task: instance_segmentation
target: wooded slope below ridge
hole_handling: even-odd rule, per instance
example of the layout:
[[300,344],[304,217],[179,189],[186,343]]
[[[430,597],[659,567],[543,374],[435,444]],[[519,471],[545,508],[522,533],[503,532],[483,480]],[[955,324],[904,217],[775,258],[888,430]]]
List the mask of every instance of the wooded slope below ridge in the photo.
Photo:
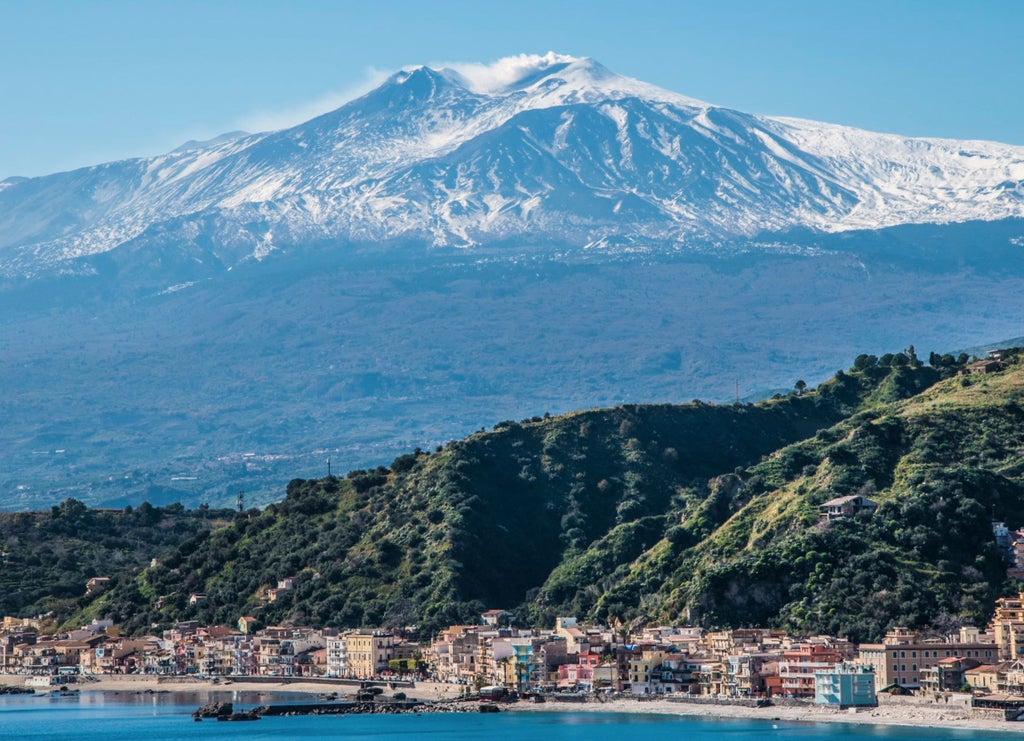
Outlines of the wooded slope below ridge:
[[[1024,526],[1024,367],[1013,363],[999,374],[958,376],[954,359],[934,357],[932,366],[900,353],[879,360],[866,356],[813,391],[751,405],[635,405],[506,423],[435,450],[399,456],[390,466],[322,479],[291,481],[284,500],[265,509],[244,511],[222,527],[201,532],[152,562],[126,563],[108,592],[63,606],[73,621],[110,616],[134,633],[185,618],[231,623],[248,613],[269,624],[287,620],[333,626],[419,624],[427,633],[496,606],[515,610],[521,623],[547,624],[556,615],[570,614],[615,623],[640,619],[696,622],[708,626],[770,625],[875,640],[892,624],[938,625],[985,621],[997,596],[1013,589],[992,535],[992,518]],[[817,505],[836,496],[863,493],[881,504],[875,514],[820,526]],[[284,577],[295,577],[295,588],[268,603],[264,593]],[[207,600],[188,605],[193,592],[205,592]]]

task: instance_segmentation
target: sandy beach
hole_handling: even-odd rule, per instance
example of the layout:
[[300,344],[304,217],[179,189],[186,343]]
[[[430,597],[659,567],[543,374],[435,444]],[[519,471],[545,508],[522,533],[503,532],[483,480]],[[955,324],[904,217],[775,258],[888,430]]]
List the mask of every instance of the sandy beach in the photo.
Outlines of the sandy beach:
[[[888,702],[877,707],[843,711],[811,705],[796,707],[775,706],[754,708],[728,703],[701,704],[667,700],[642,700],[627,698],[618,698],[601,701],[573,702],[548,701],[544,703],[518,702],[500,706],[506,712],[614,713],[658,714],[707,718],[738,718],[788,722],[864,724],[894,726],[908,726],[971,730],[1024,735],[1024,723],[1007,723],[997,713],[974,710],[962,705],[946,705],[927,702],[922,697],[903,702]],[[333,692],[343,697],[353,695],[356,689],[351,684],[293,681],[276,682],[235,680],[215,683],[208,680],[158,678],[150,676],[104,676],[93,682],[78,685],[83,692],[137,693],[142,692],[238,692],[272,694],[290,693],[313,696]],[[423,700],[451,700],[460,697],[463,687],[422,681],[413,688],[398,688],[412,698]]]
[[161,681],[152,676],[110,676],[100,675],[96,681],[82,682],[76,686],[83,691],[126,692],[235,692],[317,694],[335,692],[341,695],[354,693],[355,689],[350,685],[330,685],[318,683],[297,681],[265,682],[252,682],[236,680],[213,682],[209,680],[194,680],[187,678],[165,678]]
[[508,707],[513,712],[585,712],[647,713],[708,718],[736,718],[791,722],[862,724],[876,725],[928,727],[948,729],[979,730],[1024,735],[1024,723],[1010,723],[994,717],[985,717],[968,708],[953,708],[930,704],[899,704],[843,711],[810,705],[803,707],[780,707],[754,708],[725,703],[701,704],[664,700],[635,700],[626,698],[603,702],[534,704],[521,702]]

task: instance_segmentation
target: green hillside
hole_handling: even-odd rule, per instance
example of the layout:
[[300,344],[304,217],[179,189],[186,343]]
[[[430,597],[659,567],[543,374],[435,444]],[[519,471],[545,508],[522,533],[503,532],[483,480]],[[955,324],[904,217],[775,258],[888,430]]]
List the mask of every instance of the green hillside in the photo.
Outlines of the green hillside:
[[[623,623],[635,619],[692,621],[711,626],[771,625],[844,634],[859,640],[878,638],[891,623],[914,625],[985,620],[995,597],[1011,589],[990,529],[993,516],[1016,528],[1024,524],[1024,366],[1014,364],[993,375],[956,375],[964,360],[935,356],[924,366],[909,352],[879,359],[862,355],[850,369],[810,392],[789,394],[754,405],[640,405],[504,423],[434,451],[401,455],[390,466],[312,481],[294,480],[280,503],[238,514],[223,527],[199,533],[153,565],[133,567],[104,595],[79,603],[75,620],[88,615],[112,616],[133,632],[187,618],[230,623],[246,613],[272,624],[284,620],[336,626],[418,624],[427,631],[473,618],[482,608],[514,608],[523,623],[546,623],[562,613]],[[846,494],[862,494],[881,504],[876,512],[822,526],[817,505]],[[295,587],[268,600],[266,590],[293,576]],[[207,597],[190,606],[192,593]]]
[[153,559],[173,552],[198,533],[225,526],[233,513],[208,509],[184,510],[179,504],[163,508],[143,504],[137,508],[127,507],[123,510],[92,510],[76,500],[68,500],[46,512],[0,513],[0,614],[27,617],[50,614],[57,621],[75,613],[81,618],[92,612],[94,617],[95,600],[86,596],[86,582],[94,577],[110,577],[114,583],[124,582]]
[[[708,625],[779,625],[802,631],[822,631],[861,639],[878,638],[888,626],[986,621],[994,599],[1009,590],[1003,560],[993,541],[992,518],[1020,527],[1024,520],[1024,368],[1017,366],[996,375],[950,378],[909,399],[873,405],[809,439],[787,446],[755,465],[713,479],[673,513],[661,540],[636,560],[620,566],[593,601],[577,607],[603,617],[643,615],[671,620],[683,615]],[[817,506],[831,498],[860,493],[880,503],[877,512],[820,526]],[[572,574],[600,555],[605,542],[599,542],[575,563],[564,564],[547,582],[541,593],[568,594],[574,585]]]

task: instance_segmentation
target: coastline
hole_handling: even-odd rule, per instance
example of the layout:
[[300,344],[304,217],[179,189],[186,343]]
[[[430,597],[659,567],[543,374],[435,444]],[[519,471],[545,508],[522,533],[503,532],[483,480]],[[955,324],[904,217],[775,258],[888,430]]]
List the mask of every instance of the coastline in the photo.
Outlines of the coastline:
[[[660,699],[616,698],[599,701],[589,698],[584,702],[549,701],[544,703],[520,702],[499,705],[503,712],[526,713],[607,713],[668,715],[706,719],[740,719],[804,723],[832,723],[889,726],[908,726],[1018,734],[1024,731],[1024,723],[1018,725],[964,706],[917,702],[885,703],[875,707],[842,710],[812,705],[797,707],[777,705],[759,708],[725,702],[713,703]],[[83,692],[124,693],[243,693],[277,695],[288,694],[313,697],[334,691],[341,697],[353,695],[356,689],[352,684],[295,681],[251,681],[232,679],[230,683],[188,679],[158,681],[156,676],[124,676],[100,676],[97,681],[75,685]],[[411,688],[399,688],[411,698],[427,701],[441,701],[458,699],[462,686],[422,682]]]

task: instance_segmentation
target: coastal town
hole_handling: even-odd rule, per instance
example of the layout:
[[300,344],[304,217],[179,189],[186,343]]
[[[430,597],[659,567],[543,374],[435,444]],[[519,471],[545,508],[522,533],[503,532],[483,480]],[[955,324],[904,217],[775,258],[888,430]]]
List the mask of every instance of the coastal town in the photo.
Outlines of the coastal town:
[[498,609],[482,613],[478,624],[449,626],[430,641],[417,640],[414,627],[398,630],[367,628],[344,631],[290,625],[261,627],[252,616],[241,616],[233,627],[182,622],[156,636],[122,637],[113,622],[99,619],[76,630],[44,635],[39,620],[4,617],[0,637],[0,670],[32,688],[74,684],[105,676],[144,676],[216,681],[273,678],[281,681],[364,682],[368,680],[406,686],[416,682],[444,683],[452,696],[560,695],[583,699],[600,695],[719,700],[801,701],[843,709],[876,706],[880,694],[925,695],[937,701],[969,697],[971,706],[1002,709],[1010,720],[1024,704],[1024,594],[998,600],[993,619],[984,631],[967,625],[950,635],[926,634],[901,627],[891,628],[880,643],[855,643],[835,636],[793,636],[781,630],[750,628],[717,631],[685,626],[608,627],[581,623],[571,617],[557,618],[551,629],[516,628],[510,612]]

